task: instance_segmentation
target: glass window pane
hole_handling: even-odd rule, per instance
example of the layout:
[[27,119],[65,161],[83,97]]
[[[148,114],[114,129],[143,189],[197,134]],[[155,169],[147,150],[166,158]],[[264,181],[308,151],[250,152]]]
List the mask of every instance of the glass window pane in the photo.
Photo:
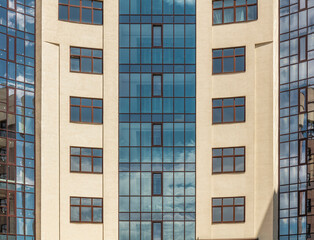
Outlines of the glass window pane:
[[240,122],[241,122],[245,121],[245,108],[243,107],[236,107],[236,111],[235,115],[236,115],[235,119],[236,117],[235,121]]
[[154,75],[153,78],[153,96],[161,96],[162,84],[162,79],[161,75]]
[[93,208],[93,222],[102,222],[102,208]]
[[235,207],[235,221],[239,221],[240,222],[244,221],[244,207]]
[[236,21],[238,22],[245,21],[246,19],[246,7],[239,7],[237,8],[236,9]]
[[102,123],[102,116],[103,118],[102,113],[102,109],[96,108],[94,108],[93,111],[93,122],[96,123]]
[[59,20],[68,20],[68,6],[59,5]]
[[79,58],[75,58],[71,57],[71,71],[75,71],[76,72],[80,71],[80,60]]
[[94,158],[93,161],[93,171],[99,173],[103,172],[102,171],[102,158]]
[[77,222],[81,219],[78,218],[80,217],[79,214],[79,207],[71,207],[71,221],[73,222]]
[[218,123],[222,122],[222,113],[221,115],[222,111],[221,108],[216,108],[214,109],[213,110],[213,123]]
[[156,124],[154,125],[153,126],[153,145],[158,146],[162,145],[161,144],[162,137],[161,136],[162,131],[162,127],[159,123],[158,125]]
[[[224,9],[224,23],[229,23],[234,22],[234,9],[232,8],[230,9]],[[233,3],[233,0],[232,1]]]
[[223,72],[234,72],[234,58],[232,57],[226,57],[228,58],[224,58],[223,63]]
[[81,121],[84,122],[92,122],[92,108],[88,108],[82,107],[81,110]]
[[162,187],[161,189],[162,183],[162,177],[161,173],[155,174],[157,173],[153,174],[153,195],[161,195],[162,192],[161,191]]
[[213,12],[214,16],[214,20],[213,18],[214,24],[222,24],[222,10],[214,10]]
[[233,221],[233,207],[223,207],[223,221],[225,222],[229,222]]
[[221,158],[213,158],[213,172],[216,173],[221,172],[222,167],[221,164]]
[[91,172],[92,170],[92,165],[91,158],[87,157],[82,157],[81,160],[81,171],[86,172]]
[[93,23],[96,24],[102,24],[103,14],[101,10],[93,10]]
[[92,11],[91,9],[83,8],[82,9],[82,22],[85,23],[92,23]]
[[81,66],[81,71],[84,72],[91,73],[92,71],[92,60],[93,59],[89,58],[82,57],[81,60],[82,61]]
[[245,71],[245,57],[243,56],[241,57],[236,57],[236,70],[234,71],[238,72]]
[[235,160],[235,171],[239,171],[240,172],[244,171],[245,166],[244,165],[244,157],[236,157]]
[[221,222],[222,219],[221,216],[222,218],[221,213],[221,209],[219,206],[218,208],[216,207],[214,208],[213,209],[213,214],[212,212],[213,216],[213,222]]
[[248,21],[252,20],[256,20],[257,18],[257,6],[248,6]]
[[153,240],[161,240],[162,238],[162,227],[161,223],[155,223],[157,222],[153,223]]
[[91,222],[92,219],[91,218],[92,213],[91,212],[91,207],[81,207],[81,221],[84,222]]
[[223,109],[223,122],[233,122],[234,120],[234,108],[232,107],[226,107],[224,108]]
[[71,121],[76,122],[80,121],[80,111],[79,107],[71,107]]
[[153,46],[156,47],[161,47],[162,45],[162,27],[160,26],[153,26]]
[[70,7],[70,21],[72,21],[79,22],[80,20],[80,8],[76,7]]
[[223,171],[226,172],[232,172],[234,170],[233,167],[234,162],[233,161],[233,157],[224,157],[223,160]]
[[71,160],[71,171],[78,171],[80,170],[80,166],[79,157],[73,157],[72,155]]
[[222,71],[222,59],[213,59],[213,73],[221,73]]

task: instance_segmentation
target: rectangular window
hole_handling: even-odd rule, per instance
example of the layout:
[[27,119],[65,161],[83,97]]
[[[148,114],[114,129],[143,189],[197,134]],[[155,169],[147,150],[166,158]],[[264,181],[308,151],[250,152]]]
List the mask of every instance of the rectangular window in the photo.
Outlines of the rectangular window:
[[89,223],[102,223],[103,221],[103,200],[100,198],[92,198],[74,197],[70,197],[70,221],[72,222]]
[[153,237],[152,240],[162,240],[162,222],[153,222],[152,225],[153,225],[152,228],[152,233]]
[[160,172],[153,172],[152,175],[152,191],[154,196],[161,196],[162,194],[162,173]]
[[152,146],[162,146],[162,124],[160,123],[153,123],[152,126]]
[[238,47],[236,48],[214,49],[213,50],[213,74],[230,73],[240,72],[244,72],[245,70],[245,47]]
[[230,197],[226,198],[213,198],[212,201],[212,222],[215,223],[236,223],[245,222],[245,197]]
[[152,96],[155,97],[161,97],[162,95],[162,83],[163,85],[162,79],[162,75],[160,74],[153,74],[152,77],[152,83],[153,81],[152,87],[153,85],[152,90]]
[[306,191],[300,191],[299,194],[299,215],[301,216],[306,215],[306,206],[307,208],[306,203],[307,205]]
[[214,25],[231,23],[240,22],[245,22],[250,21],[257,20],[258,16],[257,5],[257,0],[214,0],[213,3],[213,23]]
[[153,42],[153,47],[162,47],[162,25],[152,25],[152,30],[153,40],[152,44]]
[[244,172],[245,170],[245,147],[232,147],[230,148],[214,148],[212,151],[213,156],[212,159],[212,172],[215,173],[227,173]]
[[302,10],[307,8],[307,0],[299,0],[299,10]]
[[238,97],[236,98],[229,98],[217,99],[213,99],[213,124],[226,123],[244,122],[245,120],[245,97]]
[[59,20],[73,22],[88,24],[92,24],[99,25],[103,24],[103,3],[102,1],[90,0],[59,0]]
[[103,112],[102,108],[103,104],[101,99],[79,98],[81,97],[70,97],[70,121],[72,122],[91,123],[95,123],[97,124],[102,123],[103,116]]
[[307,36],[304,36],[299,38],[299,61],[302,62],[307,60]]
[[305,113],[307,110],[307,88],[300,88],[299,91],[299,113]]
[[71,163],[70,161],[71,168],[71,172],[92,173],[102,173],[103,167],[103,150],[99,148],[89,148],[75,147],[71,147],[70,149],[70,153]]
[[103,51],[99,49],[92,49],[75,47],[71,47],[70,50],[70,68],[71,72],[89,73],[96,74],[101,74],[103,71]]

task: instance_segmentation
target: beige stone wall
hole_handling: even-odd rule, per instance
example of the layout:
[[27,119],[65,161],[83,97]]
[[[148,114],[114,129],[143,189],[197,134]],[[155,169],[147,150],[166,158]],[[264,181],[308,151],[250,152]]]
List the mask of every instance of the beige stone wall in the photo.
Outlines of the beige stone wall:
[[[37,197],[37,206],[41,207],[39,215],[40,219],[37,225],[37,232],[41,234],[40,239],[48,240],[87,239],[99,240],[104,239],[118,239],[118,89],[118,1],[104,1],[104,24],[101,26],[73,23],[58,21],[58,1],[52,0],[41,1],[40,9],[42,17],[38,23],[42,25],[40,38],[37,44],[41,46],[40,56],[42,61],[37,62],[41,70],[38,74],[38,81],[41,81],[41,87],[38,94],[42,99],[40,109],[36,109],[41,118],[37,125],[39,129],[40,146],[37,150],[37,159],[41,165],[37,177],[41,184]],[[70,146],[92,147],[103,148],[104,158],[102,175],[70,173]],[[99,125],[70,123],[69,101],[71,96],[98,98],[103,99],[103,124]],[[70,223],[70,196],[91,197],[103,197],[103,224],[82,224]],[[104,57],[103,67],[104,75],[70,73],[70,46],[103,49]]]
[[[277,160],[276,156],[277,150],[277,121],[274,109],[277,102],[278,94],[274,89],[277,83],[277,75],[273,74],[277,67],[276,63],[277,39],[276,25],[277,11],[276,1],[258,1],[258,20],[247,23],[241,23],[212,26],[212,5],[204,0],[198,0],[197,5],[197,141],[197,165],[196,169],[197,175],[197,190],[196,237],[200,239],[241,239],[258,238],[262,240],[276,239],[277,230],[272,226],[277,215],[276,204],[276,192]],[[245,223],[229,224],[212,224],[211,201],[212,197],[233,197],[236,196],[246,196]],[[246,173],[212,175],[212,148],[246,146]],[[212,98],[238,97],[236,96],[246,96],[246,121],[242,123],[212,125]],[[212,49],[219,48],[235,47],[246,46],[246,71],[242,73],[212,75]]]

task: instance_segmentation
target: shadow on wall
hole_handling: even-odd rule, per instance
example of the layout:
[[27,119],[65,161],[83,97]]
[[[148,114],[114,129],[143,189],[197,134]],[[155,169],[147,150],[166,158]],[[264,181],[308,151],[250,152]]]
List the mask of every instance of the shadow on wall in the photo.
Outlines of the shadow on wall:
[[[272,200],[270,201],[260,226],[257,232],[257,238],[240,238],[220,239],[204,239],[198,238],[195,240],[278,240],[278,194],[274,191]],[[271,229],[272,229],[273,233],[272,235],[272,239],[269,238]]]

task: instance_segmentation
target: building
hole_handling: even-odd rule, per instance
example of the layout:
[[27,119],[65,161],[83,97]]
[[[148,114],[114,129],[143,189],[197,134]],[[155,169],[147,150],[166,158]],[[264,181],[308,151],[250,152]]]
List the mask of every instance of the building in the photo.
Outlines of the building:
[[313,157],[314,153],[313,123],[314,119],[314,0],[71,0],[0,0],[0,240],[55,240],[82,239],[105,240],[301,240],[314,239],[313,189],[314,183]]

